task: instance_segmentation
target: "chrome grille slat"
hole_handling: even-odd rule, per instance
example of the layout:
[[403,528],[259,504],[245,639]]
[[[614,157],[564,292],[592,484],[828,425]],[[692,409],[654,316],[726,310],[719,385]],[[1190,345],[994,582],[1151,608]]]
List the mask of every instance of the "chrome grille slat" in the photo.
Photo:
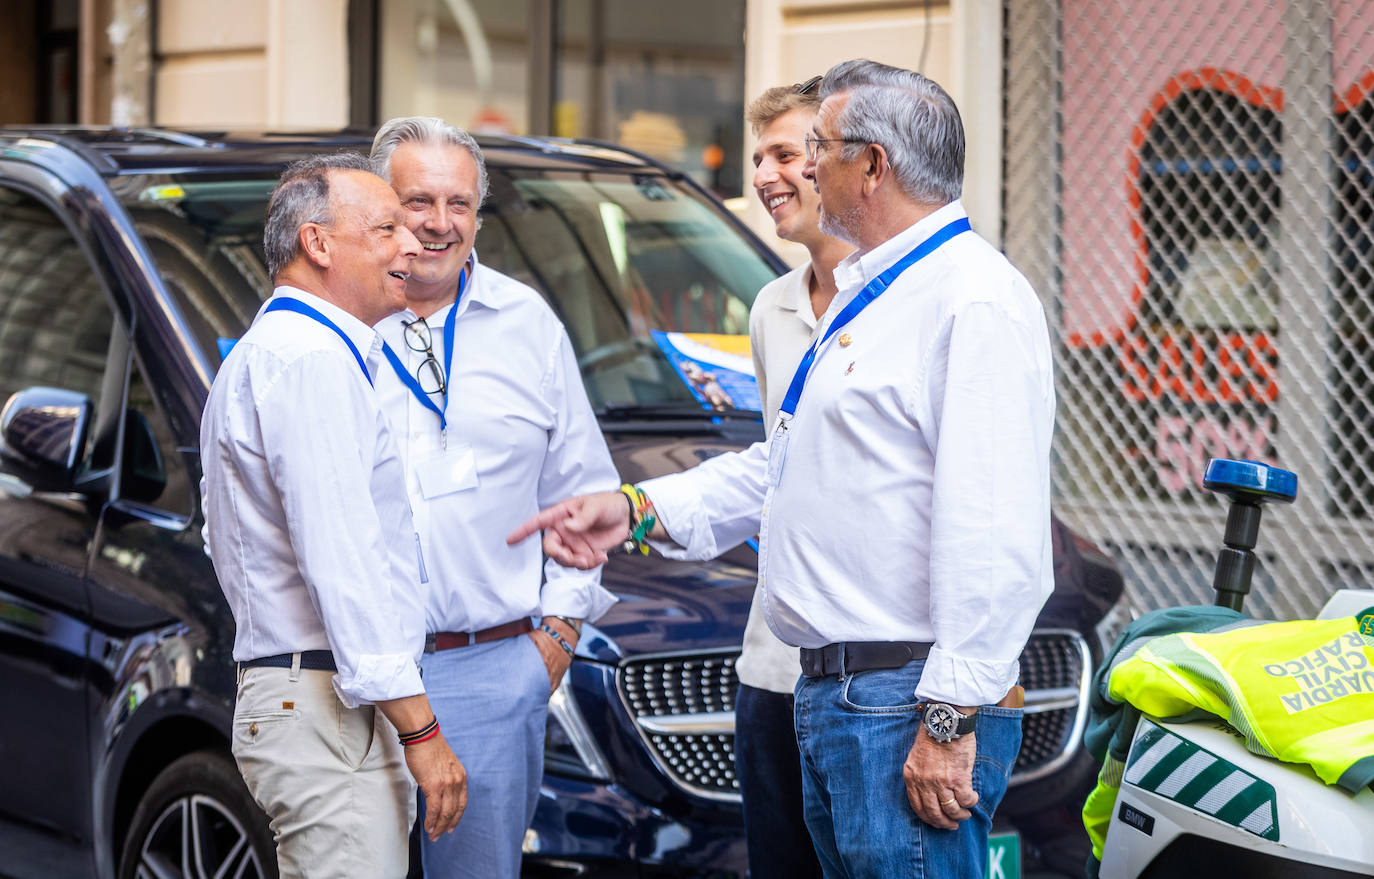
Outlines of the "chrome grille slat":
[[[639,657],[621,664],[616,677],[620,694],[656,764],[681,790],[710,799],[737,800],[740,792],[734,769],[733,734],[725,731],[721,713],[733,713],[738,682],[735,672],[736,651],[675,654]],[[1036,630],[1021,657],[1022,682],[1027,691],[1028,712],[1023,721],[1023,743],[1012,778],[1012,785],[1050,774],[1070,758],[1079,741],[1086,718],[1086,693],[1090,660],[1085,641],[1076,631]]]

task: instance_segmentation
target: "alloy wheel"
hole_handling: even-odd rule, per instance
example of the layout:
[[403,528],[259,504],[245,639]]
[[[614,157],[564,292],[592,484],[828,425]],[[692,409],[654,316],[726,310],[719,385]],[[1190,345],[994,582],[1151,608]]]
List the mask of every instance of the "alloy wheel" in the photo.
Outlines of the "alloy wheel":
[[142,844],[135,875],[139,879],[262,879],[264,872],[244,827],[224,805],[214,798],[203,794],[189,794],[172,801],[152,824]]

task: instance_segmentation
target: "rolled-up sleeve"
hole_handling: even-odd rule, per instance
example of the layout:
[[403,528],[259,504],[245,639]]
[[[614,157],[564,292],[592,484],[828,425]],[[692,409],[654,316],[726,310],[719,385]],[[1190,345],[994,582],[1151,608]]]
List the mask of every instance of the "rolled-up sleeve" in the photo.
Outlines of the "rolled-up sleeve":
[[423,621],[403,621],[399,614],[414,604],[397,598],[399,590],[418,590],[418,583],[403,582],[389,562],[381,524],[370,489],[377,450],[376,404],[361,397],[368,391],[349,371],[357,367],[335,352],[316,352],[291,362],[259,401],[259,421],[269,470],[280,497],[294,554],[311,600],[325,630],[337,668],[335,687],[348,707],[424,693],[416,658],[422,650]]
[[941,346],[948,355],[942,364],[938,352],[927,370],[930,408],[935,418],[936,453],[931,517],[930,614],[936,640],[915,693],[918,698],[972,707],[997,702],[1016,681],[1019,657],[1052,584],[1049,453],[1054,403],[1047,347],[1036,339],[1044,324],[1016,314],[998,303],[974,301],[952,315]]
[[[565,332],[560,330],[559,343],[546,374],[545,396],[555,415],[555,426],[551,432],[539,479],[537,504],[542,508],[572,496],[613,489],[619,484],[618,476],[583,385],[570,342]],[[540,594],[540,606],[544,615],[558,615],[594,621],[603,615],[618,599],[601,585],[601,567],[586,571],[567,568],[547,559],[544,566],[545,581]]]
[[639,485],[654,505],[655,511],[673,542],[655,540],[650,543],[666,557],[697,560],[714,558],[759,533],[767,483],[768,441],[760,441],[739,452],[727,452],[711,458],[687,471],[647,480]]

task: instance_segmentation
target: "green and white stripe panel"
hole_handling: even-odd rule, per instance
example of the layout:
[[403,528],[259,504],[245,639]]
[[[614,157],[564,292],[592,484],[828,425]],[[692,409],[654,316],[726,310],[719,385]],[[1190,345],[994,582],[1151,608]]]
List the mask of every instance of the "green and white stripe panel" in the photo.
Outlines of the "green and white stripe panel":
[[1277,842],[1279,838],[1275,789],[1272,785],[1203,748],[1170,732],[1143,718],[1129,756],[1124,777],[1125,782],[1163,797],[1269,840]]

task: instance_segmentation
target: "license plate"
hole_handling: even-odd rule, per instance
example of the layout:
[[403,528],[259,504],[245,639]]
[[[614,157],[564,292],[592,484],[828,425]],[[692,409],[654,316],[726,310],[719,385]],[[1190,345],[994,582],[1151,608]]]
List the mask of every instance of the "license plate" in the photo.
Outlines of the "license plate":
[[989,852],[986,879],[1021,879],[1021,865],[1019,836],[1016,832],[994,834],[989,837]]

